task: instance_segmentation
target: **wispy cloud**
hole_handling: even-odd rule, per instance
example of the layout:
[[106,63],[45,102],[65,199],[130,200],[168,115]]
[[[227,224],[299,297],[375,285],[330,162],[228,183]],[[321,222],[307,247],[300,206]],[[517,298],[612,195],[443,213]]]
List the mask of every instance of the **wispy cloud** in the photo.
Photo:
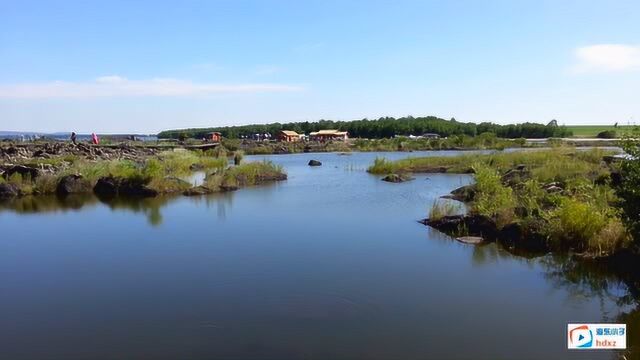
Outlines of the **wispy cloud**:
[[60,81],[41,83],[7,84],[0,84],[0,98],[25,99],[70,98],[128,97],[180,97],[199,96],[217,94],[279,92],[291,92],[304,90],[299,86],[295,85],[264,83],[230,84],[206,83],[196,83],[186,80],[162,78],[143,80],[132,80],[116,75],[98,77],[94,81],[84,82],[70,82]]
[[575,55],[578,62],[570,69],[575,73],[598,72],[616,72],[640,70],[640,46],[636,45],[612,44],[599,44],[584,47],[580,47],[575,50]]

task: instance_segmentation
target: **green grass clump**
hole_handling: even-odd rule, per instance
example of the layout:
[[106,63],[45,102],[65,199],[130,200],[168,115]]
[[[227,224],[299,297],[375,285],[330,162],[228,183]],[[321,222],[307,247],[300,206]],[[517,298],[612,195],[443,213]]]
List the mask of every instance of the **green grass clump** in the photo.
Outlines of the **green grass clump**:
[[472,210],[476,213],[487,216],[494,219],[499,228],[510,222],[514,217],[515,199],[513,191],[510,187],[503,185],[500,174],[494,169],[486,165],[479,163],[473,167],[475,173],[476,185],[476,195]]
[[438,220],[446,216],[449,216],[459,214],[461,211],[460,205],[452,201],[435,200],[432,205],[429,214],[429,220]]
[[367,171],[373,174],[390,174],[396,172],[396,167],[395,163],[390,161],[385,158],[375,157],[374,164],[367,169]]
[[240,165],[244,157],[244,152],[240,150],[236,150],[234,153],[234,158],[233,156],[234,161],[234,165]]
[[33,192],[40,194],[51,194],[55,192],[58,184],[59,180],[58,176],[51,174],[42,174],[35,179],[33,187]]
[[548,232],[552,245],[561,248],[570,248],[580,252],[586,252],[598,256],[610,254],[629,245],[630,238],[622,222],[616,215],[612,208],[603,208],[590,202],[586,202],[571,198],[564,198],[558,207],[550,212],[546,217],[549,223]]
[[281,166],[266,160],[262,162],[253,162],[245,163],[235,167],[231,167],[224,172],[222,179],[223,185],[230,186],[246,186],[255,185],[261,182],[281,179],[287,176],[285,175]]

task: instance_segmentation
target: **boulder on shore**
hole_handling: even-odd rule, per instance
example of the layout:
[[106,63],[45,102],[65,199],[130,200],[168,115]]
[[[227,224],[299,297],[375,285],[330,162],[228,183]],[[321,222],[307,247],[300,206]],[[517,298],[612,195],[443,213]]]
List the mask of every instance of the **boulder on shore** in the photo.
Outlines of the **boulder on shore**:
[[381,179],[383,181],[395,183],[399,183],[413,180],[416,179],[406,174],[390,174]]
[[21,192],[18,186],[14,184],[6,183],[0,183],[0,199],[5,199],[20,196]]
[[56,194],[64,196],[71,194],[86,193],[91,192],[91,183],[80,174],[76,174],[72,175],[68,175],[61,178],[56,188]]
[[15,174],[18,174],[24,178],[27,177],[31,179],[37,178],[40,174],[40,170],[37,168],[28,166],[20,165],[13,165],[4,169],[3,177],[8,179]]
[[503,184],[509,186],[513,186],[529,179],[531,175],[526,165],[518,165],[514,168],[509,170],[503,175],[501,179]]
[[319,161],[313,159],[308,162],[308,166],[320,166],[323,164]]
[[470,202],[474,199],[476,192],[476,184],[472,184],[470,185],[466,185],[453,190],[450,194],[442,196],[442,198],[446,198],[455,200],[463,202]]
[[145,183],[136,179],[130,179],[119,177],[107,176],[109,177],[103,177],[98,180],[93,190],[96,195],[104,197],[112,197],[121,195],[139,197],[152,197],[158,195],[158,191],[148,188]]

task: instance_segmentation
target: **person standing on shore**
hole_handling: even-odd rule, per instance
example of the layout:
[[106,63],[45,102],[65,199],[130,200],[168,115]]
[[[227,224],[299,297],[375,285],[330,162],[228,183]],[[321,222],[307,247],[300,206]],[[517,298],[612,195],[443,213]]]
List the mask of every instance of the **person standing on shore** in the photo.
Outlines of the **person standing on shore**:
[[92,138],[92,142],[94,145],[98,145],[99,144],[99,140],[98,136],[94,133],[92,133],[91,138]]
[[71,142],[75,145],[77,144],[77,136],[75,132],[72,132],[71,135],[70,140],[71,138]]

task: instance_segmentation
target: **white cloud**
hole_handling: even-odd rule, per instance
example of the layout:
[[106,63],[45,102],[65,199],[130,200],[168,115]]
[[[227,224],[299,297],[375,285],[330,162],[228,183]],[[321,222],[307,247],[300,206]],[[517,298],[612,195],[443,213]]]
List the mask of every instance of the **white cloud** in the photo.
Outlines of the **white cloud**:
[[115,75],[100,77],[90,82],[70,82],[60,81],[41,83],[9,84],[0,85],[0,98],[27,99],[66,98],[130,97],[139,97],[143,96],[156,97],[179,97],[198,96],[216,94],[274,92],[290,92],[303,90],[301,86],[282,84],[260,83],[236,84],[196,83],[185,80],[165,78],[158,78],[146,80],[131,80]]
[[618,72],[625,71],[640,70],[640,46],[627,45],[621,44],[600,44],[576,48],[575,53],[578,63],[572,67],[572,71],[576,73],[595,72]]

